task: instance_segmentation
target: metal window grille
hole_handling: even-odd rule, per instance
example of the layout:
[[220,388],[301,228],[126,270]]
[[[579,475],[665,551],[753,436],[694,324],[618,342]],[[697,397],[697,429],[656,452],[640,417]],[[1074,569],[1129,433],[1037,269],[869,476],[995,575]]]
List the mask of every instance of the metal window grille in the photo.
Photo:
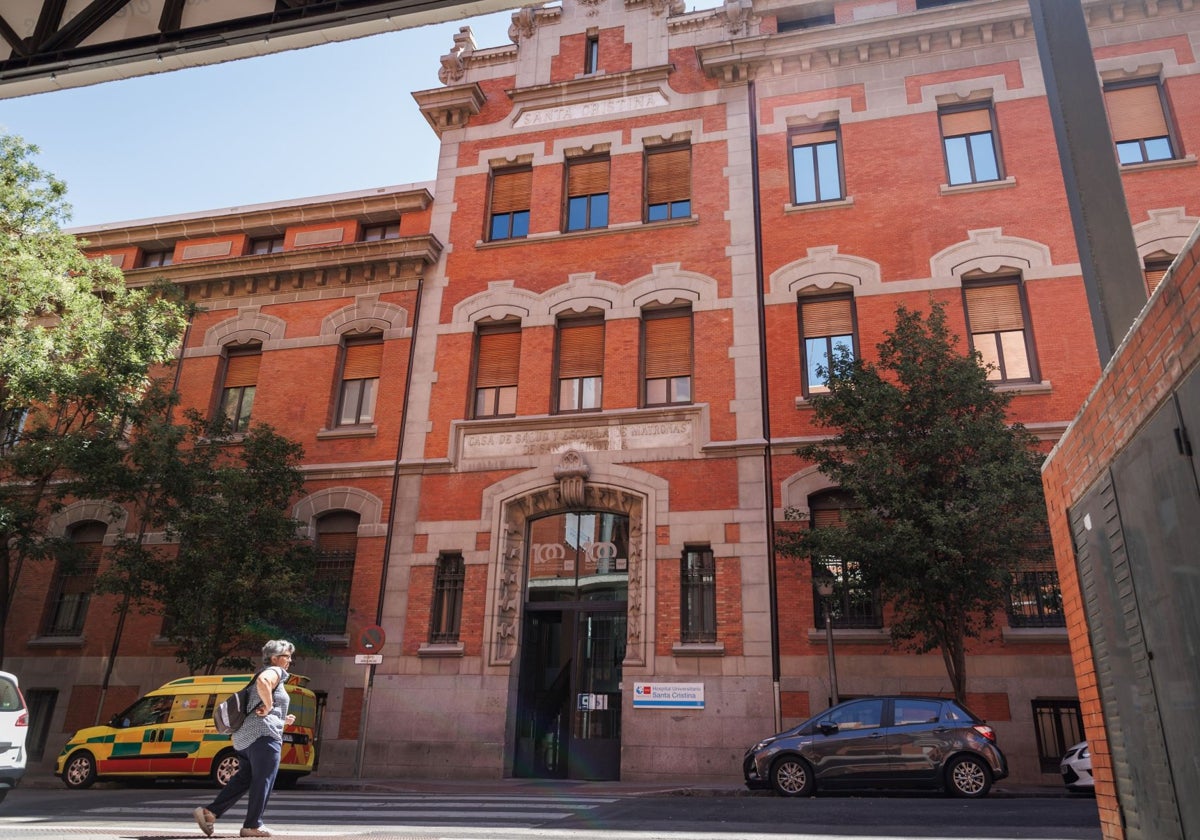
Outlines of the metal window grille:
[[453,554],[440,557],[435,571],[433,607],[431,613],[430,643],[436,644],[454,643],[458,641],[465,579],[465,565],[461,555]]
[[340,634],[345,632],[349,609],[351,584],[356,551],[352,549],[322,550],[318,556],[314,584],[316,592],[315,602],[320,619],[318,632],[329,634]]
[[1010,626],[1015,628],[1026,627],[1065,627],[1065,616],[1063,610],[1063,601],[1057,572],[1049,570],[1028,570],[1017,572],[1014,576],[1008,611]]
[[686,549],[681,562],[681,639],[684,643],[703,643],[716,641],[716,601],[715,558],[710,548]]
[[1062,757],[1071,746],[1085,739],[1080,705],[1077,700],[1042,700],[1036,699],[1031,702],[1040,764],[1042,772],[1053,773],[1058,771]]
[[[833,578],[833,592],[829,599],[829,616],[834,628],[882,628],[882,607],[878,589],[868,585],[858,563],[852,561],[844,562],[835,557],[816,562],[825,568]],[[814,582],[813,590],[815,625],[818,629],[825,629],[826,604]]]

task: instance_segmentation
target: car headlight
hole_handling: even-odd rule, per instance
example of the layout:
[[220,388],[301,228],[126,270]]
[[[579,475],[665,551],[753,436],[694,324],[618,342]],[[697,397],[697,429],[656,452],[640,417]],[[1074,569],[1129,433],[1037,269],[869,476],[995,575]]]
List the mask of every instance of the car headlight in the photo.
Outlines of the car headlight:
[[1086,759],[1090,758],[1090,752],[1088,747],[1084,747],[1078,754],[1078,758],[1082,759]]
[[757,753],[776,741],[777,737],[769,737],[758,742],[755,746],[751,748],[750,752]]

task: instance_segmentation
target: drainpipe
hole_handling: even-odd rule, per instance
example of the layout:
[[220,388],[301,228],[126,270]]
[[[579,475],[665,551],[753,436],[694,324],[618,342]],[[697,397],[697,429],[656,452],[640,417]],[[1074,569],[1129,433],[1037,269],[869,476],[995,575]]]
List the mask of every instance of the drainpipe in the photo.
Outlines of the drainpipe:
[[764,438],[763,457],[763,483],[769,601],[770,643],[775,731],[782,731],[780,680],[781,674],[774,512],[773,472],[765,308],[765,272],[762,233],[761,197],[757,121],[756,92],[754,80],[749,79],[747,85],[750,143],[756,281],[762,433]]

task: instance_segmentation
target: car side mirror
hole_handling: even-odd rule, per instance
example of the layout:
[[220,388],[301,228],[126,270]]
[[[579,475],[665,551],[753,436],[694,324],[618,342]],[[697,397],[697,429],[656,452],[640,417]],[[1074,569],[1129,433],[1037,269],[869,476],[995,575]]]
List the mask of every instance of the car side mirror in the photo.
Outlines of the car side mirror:
[[109,726],[115,728],[125,728],[129,726],[129,722],[128,718],[122,718],[119,714],[113,716],[109,723]]
[[819,727],[820,732],[825,735],[831,735],[836,734],[839,730],[837,723],[822,723]]

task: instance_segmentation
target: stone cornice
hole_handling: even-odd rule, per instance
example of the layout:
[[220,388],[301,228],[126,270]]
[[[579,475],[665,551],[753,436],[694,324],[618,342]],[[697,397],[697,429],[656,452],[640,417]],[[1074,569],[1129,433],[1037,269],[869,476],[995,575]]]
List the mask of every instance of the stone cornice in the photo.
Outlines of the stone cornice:
[[418,91],[412,94],[419,106],[422,114],[440,138],[445,131],[464,127],[469,117],[478,113],[486,101],[486,97],[480,85],[472,83],[448,87]]
[[[736,84],[761,75],[811,71],[1022,40],[1033,40],[1032,24],[1027,0],[985,0],[918,12],[783,33],[762,34],[699,47],[700,63],[707,75],[728,84]],[[1090,27],[1127,23],[1138,17],[1153,17],[1176,11],[1178,4],[1135,3],[1124,0],[1099,0],[1084,3]],[[772,3],[758,4],[755,12],[766,16],[777,10]],[[1180,0],[1184,11],[1192,7],[1194,0]]]
[[418,188],[401,192],[387,192],[341,200],[336,199],[286,206],[275,206],[184,217],[157,219],[98,228],[80,229],[78,235],[87,241],[87,251],[98,251],[134,245],[142,247],[158,244],[169,246],[178,241],[242,233],[254,236],[281,234],[289,227],[352,219],[368,224],[394,220],[398,214],[423,211],[432,204],[433,196],[428,189]]
[[616,73],[598,73],[560,82],[522,88],[511,89],[505,92],[512,100],[516,111],[528,110],[630,96],[655,91],[666,93],[668,78],[674,69],[674,65],[661,65],[653,67]]

